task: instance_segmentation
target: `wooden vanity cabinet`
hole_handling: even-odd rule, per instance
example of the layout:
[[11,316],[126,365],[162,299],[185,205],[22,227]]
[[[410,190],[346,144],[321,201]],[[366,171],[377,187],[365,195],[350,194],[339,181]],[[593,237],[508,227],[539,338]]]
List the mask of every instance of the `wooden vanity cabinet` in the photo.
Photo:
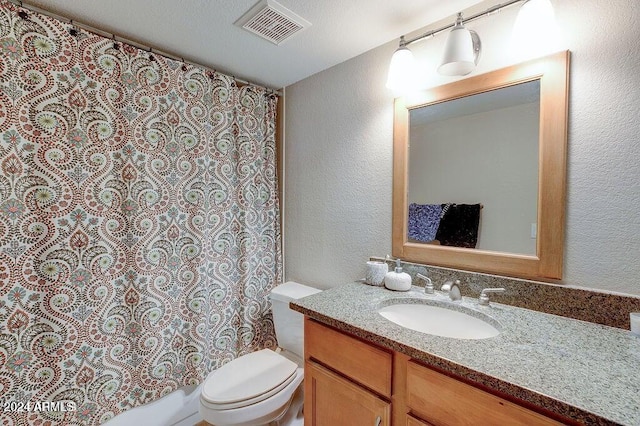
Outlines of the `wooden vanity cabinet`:
[[444,426],[449,425],[546,426],[563,424],[520,405],[436,371],[398,352],[390,351],[309,319],[305,318],[305,397],[304,406],[305,426]]
[[305,426],[337,426],[341,425],[386,426],[391,424],[391,381],[392,353],[306,318],[305,323],[305,381],[304,420]]

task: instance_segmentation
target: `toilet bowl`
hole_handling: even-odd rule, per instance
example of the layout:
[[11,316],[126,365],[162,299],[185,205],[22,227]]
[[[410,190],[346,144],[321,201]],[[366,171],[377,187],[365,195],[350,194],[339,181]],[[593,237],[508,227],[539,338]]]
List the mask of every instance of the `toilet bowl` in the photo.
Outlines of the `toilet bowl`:
[[211,372],[203,384],[200,399],[200,413],[205,421],[216,426],[242,426],[277,425],[281,426],[298,424],[302,425],[302,410],[303,394],[302,383],[304,375],[302,358],[303,338],[303,316],[289,309],[289,301],[319,292],[319,290],[292,282],[287,282],[274,288],[270,295],[275,331],[280,348],[276,351],[265,349],[242,356]]

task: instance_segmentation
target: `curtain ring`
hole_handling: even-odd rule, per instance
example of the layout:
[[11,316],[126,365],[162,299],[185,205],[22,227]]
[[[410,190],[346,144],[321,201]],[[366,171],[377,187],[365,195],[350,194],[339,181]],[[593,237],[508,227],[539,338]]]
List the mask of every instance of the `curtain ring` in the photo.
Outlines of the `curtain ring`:
[[74,37],[77,36],[78,32],[76,28],[75,28],[73,24],[73,20],[72,19],[69,21],[69,25],[72,27],[68,29],[69,34]]

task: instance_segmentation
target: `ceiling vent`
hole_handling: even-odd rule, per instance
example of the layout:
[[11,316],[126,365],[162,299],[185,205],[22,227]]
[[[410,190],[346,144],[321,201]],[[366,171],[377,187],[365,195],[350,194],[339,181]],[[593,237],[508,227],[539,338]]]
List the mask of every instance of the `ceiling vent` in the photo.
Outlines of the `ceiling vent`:
[[282,43],[312,24],[273,0],[261,0],[238,20],[235,24],[277,45]]

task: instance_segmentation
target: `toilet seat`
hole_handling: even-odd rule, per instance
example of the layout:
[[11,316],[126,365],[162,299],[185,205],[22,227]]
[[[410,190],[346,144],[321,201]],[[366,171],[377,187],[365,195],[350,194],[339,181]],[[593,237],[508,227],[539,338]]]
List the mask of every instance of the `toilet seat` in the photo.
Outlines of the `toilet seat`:
[[218,410],[226,410],[246,407],[263,401],[279,393],[297,379],[297,364],[269,349],[265,349],[239,357],[211,373],[204,382],[201,397],[202,402],[211,409]]
[[265,400],[243,407],[228,409],[217,409],[210,407],[208,402],[201,397],[199,411],[202,419],[213,425],[255,426],[258,425],[264,425],[281,418],[285,415],[291,406],[301,407],[302,403],[303,393],[301,392],[304,373],[302,368],[298,368],[293,381],[280,392]]

